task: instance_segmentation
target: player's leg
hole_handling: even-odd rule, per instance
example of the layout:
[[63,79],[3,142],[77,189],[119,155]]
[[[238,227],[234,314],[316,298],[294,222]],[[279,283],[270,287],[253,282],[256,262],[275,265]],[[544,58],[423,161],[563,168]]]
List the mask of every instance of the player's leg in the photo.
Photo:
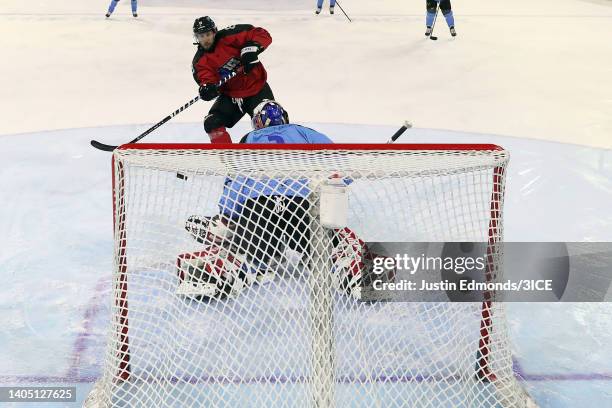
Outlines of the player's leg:
[[[284,263],[287,248],[306,256],[310,255],[310,221],[308,200],[301,197],[288,197],[280,195],[272,195],[246,200],[239,216],[234,221],[219,215],[212,217],[189,217],[185,226],[186,230],[199,242],[205,244],[207,248],[220,248],[232,256],[220,259],[214,254],[212,262],[206,252],[194,256],[194,261],[184,262],[191,278],[186,280],[181,279],[182,294],[198,294],[205,297],[214,297],[211,293],[223,296],[234,296],[255,282],[265,282],[274,278],[273,263]],[[362,281],[371,261],[367,246],[350,228],[334,230],[332,241],[332,270],[334,286],[342,293],[360,300]],[[245,267],[241,269],[233,264],[235,258]],[[190,267],[194,262],[197,267]]]
[[231,242],[246,253],[252,264],[259,268],[258,281],[271,280],[274,276],[274,270],[273,265],[286,264],[288,255],[287,248],[304,255],[310,252],[310,231],[309,202],[304,198],[281,195],[273,195],[269,196],[260,196],[256,199],[247,200],[240,215],[236,220],[237,226]]
[[222,299],[226,297],[236,297],[243,291],[258,281],[265,271],[259,272],[256,266],[252,263],[244,252],[234,244],[236,228],[236,222],[225,215],[216,215],[211,217],[199,216],[189,216],[185,224],[185,228],[193,238],[204,245],[202,250],[180,255],[177,262],[178,267],[179,283],[176,294],[198,299]]
[[[289,223],[297,224],[298,220],[302,220],[305,214],[296,210],[296,204],[291,203],[291,199],[281,196],[263,196],[253,199],[248,199],[243,203],[239,214],[233,219],[220,215],[209,217],[190,216],[184,227],[197,241],[207,246],[220,247],[226,249],[232,254],[242,254],[250,266],[251,270],[255,272],[255,281],[263,282],[273,279],[274,273],[272,264],[279,261],[284,253],[287,240],[287,233],[294,234],[293,230]],[[296,239],[293,247],[306,246],[307,238]],[[294,211],[293,216],[289,215],[289,211]]]
[[252,119],[254,110],[262,101],[267,100],[274,100],[274,96],[271,88],[267,82],[266,82],[260,91],[256,94],[250,97],[244,98],[243,105],[243,111],[248,114]]
[[[354,231],[348,228],[334,230],[331,243],[332,247],[332,270],[334,285],[341,293],[360,299],[361,295],[362,280],[367,271],[371,268],[371,257],[366,244]],[[307,199],[300,197],[288,197],[274,196],[269,199],[269,203],[274,202],[274,211],[280,216],[270,218],[273,222],[267,227],[270,231],[269,239],[282,237],[288,248],[302,254],[308,258],[311,254],[311,229],[309,212],[310,206]],[[284,253],[276,252],[275,257],[280,258]]]
[[285,244],[282,235],[278,232],[279,219],[278,204],[283,199],[279,196],[268,196],[262,195],[256,198],[246,200],[239,215],[236,220],[236,231],[231,241],[252,259],[254,263],[265,269],[269,267],[273,259],[281,256],[284,251]]
[[133,16],[133,17],[137,17],[137,0],[131,0],[131,8]]
[[441,0],[440,3],[440,9],[445,18],[445,19],[453,37],[457,34],[456,33],[454,26],[455,25],[454,18],[451,6],[451,1],[449,0]]
[[308,255],[311,251],[310,244],[310,214],[309,216],[310,205],[308,200],[302,197],[295,196],[286,198],[287,202],[285,211],[282,214],[282,221],[283,233],[286,237],[287,246],[291,249],[304,255]]
[[209,136],[212,143],[233,143],[230,136],[226,129],[227,127],[232,128],[244,114],[236,103],[229,97],[223,94],[221,94],[214,103],[208,114],[204,119],[204,130]]
[[111,0],[106,15],[107,19],[113,13],[119,1],[120,0]]
[[431,34],[433,24],[438,4],[436,0],[426,0],[426,11],[427,9],[426,18],[426,31],[425,35],[428,36]]
[[323,0],[317,0],[317,7],[315,12],[317,15],[320,14],[322,8],[323,2]]
[[287,197],[282,195],[262,196],[246,200],[238,217],[234,221],[224,216],[204,217],[192,216],[188,218],[184,228],[199,242],[205,244],[203,251],[179,255],[178,266],[180,282],[177,293],[184,296],[220,299],[227,297],[235,297],[256,282],[262,283],[274,279],[274,271],[271,265],[275,262],[283,262],[286,248],[305,254],[309,252],[310,234],[309,202],[301,197]]

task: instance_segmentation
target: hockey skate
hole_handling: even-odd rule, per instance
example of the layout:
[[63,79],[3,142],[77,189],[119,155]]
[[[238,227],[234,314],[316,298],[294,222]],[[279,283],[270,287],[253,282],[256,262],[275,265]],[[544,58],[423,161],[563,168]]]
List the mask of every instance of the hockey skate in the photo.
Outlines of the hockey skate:
[[316,11],[315,12],[316,15],[320,14],[322,9],[320,8],[322,7],[317,7]]
[[452,26],[449,28],[451,36],[455,37],[457,34],[454,26]]
[[137,18],[138,16],[138,14],[136,13],[134,13],[132,14],[134,18]]
[[425,34],[425,36],[430,36],[432,32],[432,28],[431,26],[427,26]]
[[111,15],[112,14],[108,12],[105,14],[106,18],[109,18]]
[[334,6],[330,6],[330,9],[329,10],[331,15],[335,14],[334,13]]

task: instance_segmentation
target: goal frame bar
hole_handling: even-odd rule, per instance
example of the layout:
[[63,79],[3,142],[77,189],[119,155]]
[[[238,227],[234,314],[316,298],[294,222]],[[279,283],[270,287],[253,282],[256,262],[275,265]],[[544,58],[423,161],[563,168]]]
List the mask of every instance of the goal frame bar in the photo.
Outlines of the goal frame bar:
[[209,143],[133,143],[120,146],[117,150],[128,150],[132,149],[139,150],[373,150],[382,150],[386,151],[403,150],[409,151],[414,150],[422,150],[441,151],[445,150],[466,151],[504,151],[504,149],[498,145],[492,144],[453,144],[435,143],[429,144],[425,143],[421,144],[401,143],[349,143],[327,144],[280,144],[272,143],[268,144],[224,143],[213,144]]

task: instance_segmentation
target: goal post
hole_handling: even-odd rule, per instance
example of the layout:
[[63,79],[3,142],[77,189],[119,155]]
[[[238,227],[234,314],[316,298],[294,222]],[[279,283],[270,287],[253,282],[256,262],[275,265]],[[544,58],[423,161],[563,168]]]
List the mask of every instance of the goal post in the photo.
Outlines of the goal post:
[[[486,293],[484,302],[363,302],[342,292],[334,282],[331,254],[339,232],[323,226],[319,219],[320,185],[331,177],[345,179],[348,192],[348,227],[364,242],[487,242],[486,280],[495,281],[502,279],[503,204],[508,152],[499,146],[478,144],[350,144],[292,145],[130,144],[113,152],[114,269],[112,282],[111,321],[102,373],[84,406],[213,407],[273,406],[288,407],[536,407],[515,377],[503,303],[495,301],[495,293]],[[185,220],[195,214],[212,217],[226,211],[242,229],[234,230],[235,252],[258,245],[259,260],[245,252],[249,263],[272,272],[269,279],[257,281],[226,297],[208,298],[181,295],[176,289],[187,274],[181,264],[195,265],[207,247],[185,231]],[[251,211],[236,210],[241,195],[256,203]],[[273,235],[260,228],[262,219],[272,225]],[[275,197],[275,202],[257,201],[263,196]],[[288,232],[296,219],[302,224],[292,232]],[[278,211],[291,212],[289,219],[274,213]]]

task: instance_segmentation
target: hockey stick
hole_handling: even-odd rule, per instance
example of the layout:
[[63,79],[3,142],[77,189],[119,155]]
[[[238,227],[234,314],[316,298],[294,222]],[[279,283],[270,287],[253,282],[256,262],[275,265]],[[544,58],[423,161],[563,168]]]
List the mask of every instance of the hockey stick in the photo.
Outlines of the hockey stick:
[[339,7],[343,13],[349,21],[349,22],[353,22],[352,21],[345,11],[344,10],[338,1],[336,0],[336,3]]
[[438,37],[433,35],[433,32],[437,18],[438,12],[440,8],[440,6],[439,1],[436,10],[436,11],[432,25],[432,29],[429,38],[432,40],[438,40]]
[[[139,141],[152,132],[167,122],[172,118],[180,113],[192,105],[201,98],[197,96],[173,112],[134,139],[128,142],[128,144],[135,143]],[[120,146],[114,145],[110,145],[101,143],[95,140],[91,140],[91,145],[95,148],[104,151],[113,151]],[[217,86],[219,87],[237,75],[239,71],[232,71],[228,76],[223,78],[218,82]]]
[[387,142],[388,143],[392,143],[396,141],[406,130],[412,128],[412,123],[406,120],[402,126],[395,132]]

